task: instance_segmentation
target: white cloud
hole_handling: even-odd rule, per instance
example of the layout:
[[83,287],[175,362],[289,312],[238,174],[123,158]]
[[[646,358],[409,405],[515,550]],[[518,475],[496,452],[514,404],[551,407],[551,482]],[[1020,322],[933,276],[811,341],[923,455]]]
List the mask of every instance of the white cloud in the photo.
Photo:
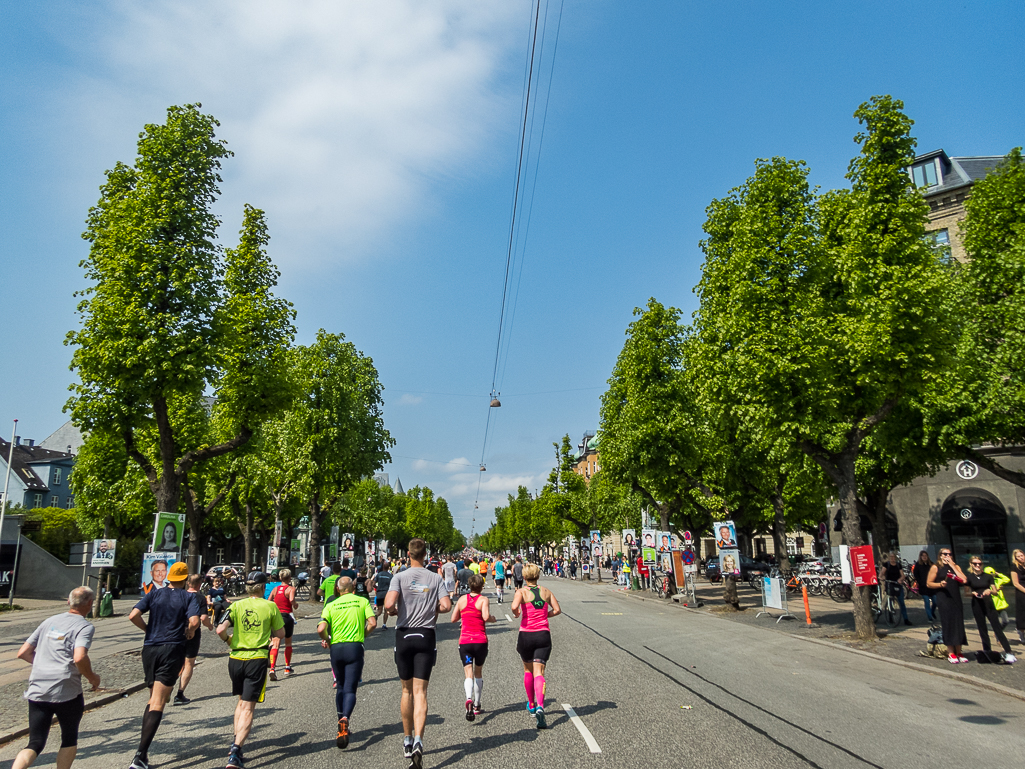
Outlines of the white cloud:
[[[448,483],[437,488],[436,492],[446,498],[453,513],[453,517],[457,527],[469,535],[472,517],[476,519],[474,530],[479,533],[487,529],[493,517],[494,509],[507,504],[509,494],[516,495],[519,486],[524,486],[532,493],[540,489],[547,480],[547,471],[535,475],[527,473],[511,473],[507,474],[488,471],[481,474],[479,470],[475,472],[466,472],[454,474]],[[475,511],[473,507],[475,498],[479,508]],[[478,482],[480,487],[478,497]]]
[[[220,135],[237,155],[225,163],[224,200],[231,210],[230,224],[245,201],[267,210],[278,262],[309,268],[363,256],[398,223],[408,223],[431,212],[430,187],[434,179],[472,172],[502,119],[515,115],[517,93],[500,93],[496,86],[527,17],[521,4],[472,0],[378,0],[367,2],[324,0],[284,3],[267,0],[221,0],[216,3],[163,0],[155,3],[115,2],[104,20],[97,49],[107,65],[105,74],[81,79],[76,96],[84,113],[99,94],[109,109],[90,113],[96,132],[135,131],[140,102],[146,103],[147,121],[159,121],[163,113],[149,114],[154,105],[199,101],[222,122]],[[113,125],[119,112],[128,125]]]

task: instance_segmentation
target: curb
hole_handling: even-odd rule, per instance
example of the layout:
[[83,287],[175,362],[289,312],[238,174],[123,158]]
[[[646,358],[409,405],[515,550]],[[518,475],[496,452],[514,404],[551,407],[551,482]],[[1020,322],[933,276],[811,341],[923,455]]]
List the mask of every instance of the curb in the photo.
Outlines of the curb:
[[[946,670],[939,669],[913,662],[893,658],[822,639],[810,638],[800,635],[777,630],[773,627],[761,628],[782,634],[798,640],[828,647],[917,671],[940,676],[985,689],[1025,702],[1025,691],[1019,690],[986,680]],[[694,608],[682,606],[677,602],[664,603],[660,598],[657,602],[666,605],[673,605],[682,610],[725,621],[732,621],[727,618]],[[633,596],[626,593],[619,596],[625,598],[632,597],[636,600],[655,602],[656,599]]]

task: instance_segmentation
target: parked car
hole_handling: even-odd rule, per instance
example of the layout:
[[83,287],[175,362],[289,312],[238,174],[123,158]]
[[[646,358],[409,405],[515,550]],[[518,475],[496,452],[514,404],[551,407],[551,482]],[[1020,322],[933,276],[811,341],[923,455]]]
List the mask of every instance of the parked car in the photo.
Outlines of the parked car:
[[[741,574],[740,579],[743,581],[748,581],[759,573],[763,572],[767,574],[771,569],[770,565],[760,561],[756,561],[747,555],[741,554]],[[720,567],[719,556],[713,556],[708,559],[705,566],[705,576],[711,582],[719,582],[722,578]]]

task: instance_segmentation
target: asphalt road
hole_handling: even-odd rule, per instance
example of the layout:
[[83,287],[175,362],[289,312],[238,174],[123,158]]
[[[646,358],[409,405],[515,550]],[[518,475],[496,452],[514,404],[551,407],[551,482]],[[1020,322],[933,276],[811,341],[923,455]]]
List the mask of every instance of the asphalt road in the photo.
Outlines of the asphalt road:
[[[1025,702],[967,684],[800,640],[768,630],[614,596],[607,589],[559,580],[544,583],[556,590],[565,614],[553,620],[554,652],[547,676],[550,731],[538,732],[524,708],[521,665],[515,651],[516,623],[504,621],[490,627],[490,655],[485,669],[484,714],[471,724],[464,719],[462,672],[456,653],[456,628],[444,623],[439,632],[439,659],[431,684],[425,767],[467,766],[500,768],[657,766],[662,767],[874,767],[1012,765],[1020,759]],[[346,752],[336,749],[334,697],[327,656],[315,639],[315,618],[298,623],[294,676],[271,684],[246,747],[247,767],[404,767],[398,711],[399,686],[392,658],[392,629],[369,637],[367,663],[352,724],[353,740]],[[153,767],[223,767],[230,741],[234,701],[227,693],[226,658],[220,654],[203,662],[190,689],[191,706],[169,708],[150,754]],[[138,694],[84,715],[77,767],[108,769],[128,766],[137,743],[145,694]],[[59,739],[56,728],[38,765],[51,765]],[[563,705],[571,707],[601,753],[594,753]],[[0,748],[0,766],[6,768],[24,740]],[[503,617],[507,606],[494,606]]]

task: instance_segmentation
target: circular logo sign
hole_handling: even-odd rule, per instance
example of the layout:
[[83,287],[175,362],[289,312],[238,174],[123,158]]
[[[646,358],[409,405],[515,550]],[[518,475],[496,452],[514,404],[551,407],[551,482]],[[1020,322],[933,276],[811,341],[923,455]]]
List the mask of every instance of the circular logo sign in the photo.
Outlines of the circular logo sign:
[[956,466],[955,470],[958,476],[964,480],[971,480],[976,478],[979,473],[979,467],[974,463],[968,460],[961,460]]
[[683,563],[689,565],[693,564],[695,560],[695,556],[693,552],[694,551],[686,550],[682,554],[682,559]]
[[968,520],[972,518],[973,513],[971,509],[965,508],[960,511],[960,517],[965,520]]

